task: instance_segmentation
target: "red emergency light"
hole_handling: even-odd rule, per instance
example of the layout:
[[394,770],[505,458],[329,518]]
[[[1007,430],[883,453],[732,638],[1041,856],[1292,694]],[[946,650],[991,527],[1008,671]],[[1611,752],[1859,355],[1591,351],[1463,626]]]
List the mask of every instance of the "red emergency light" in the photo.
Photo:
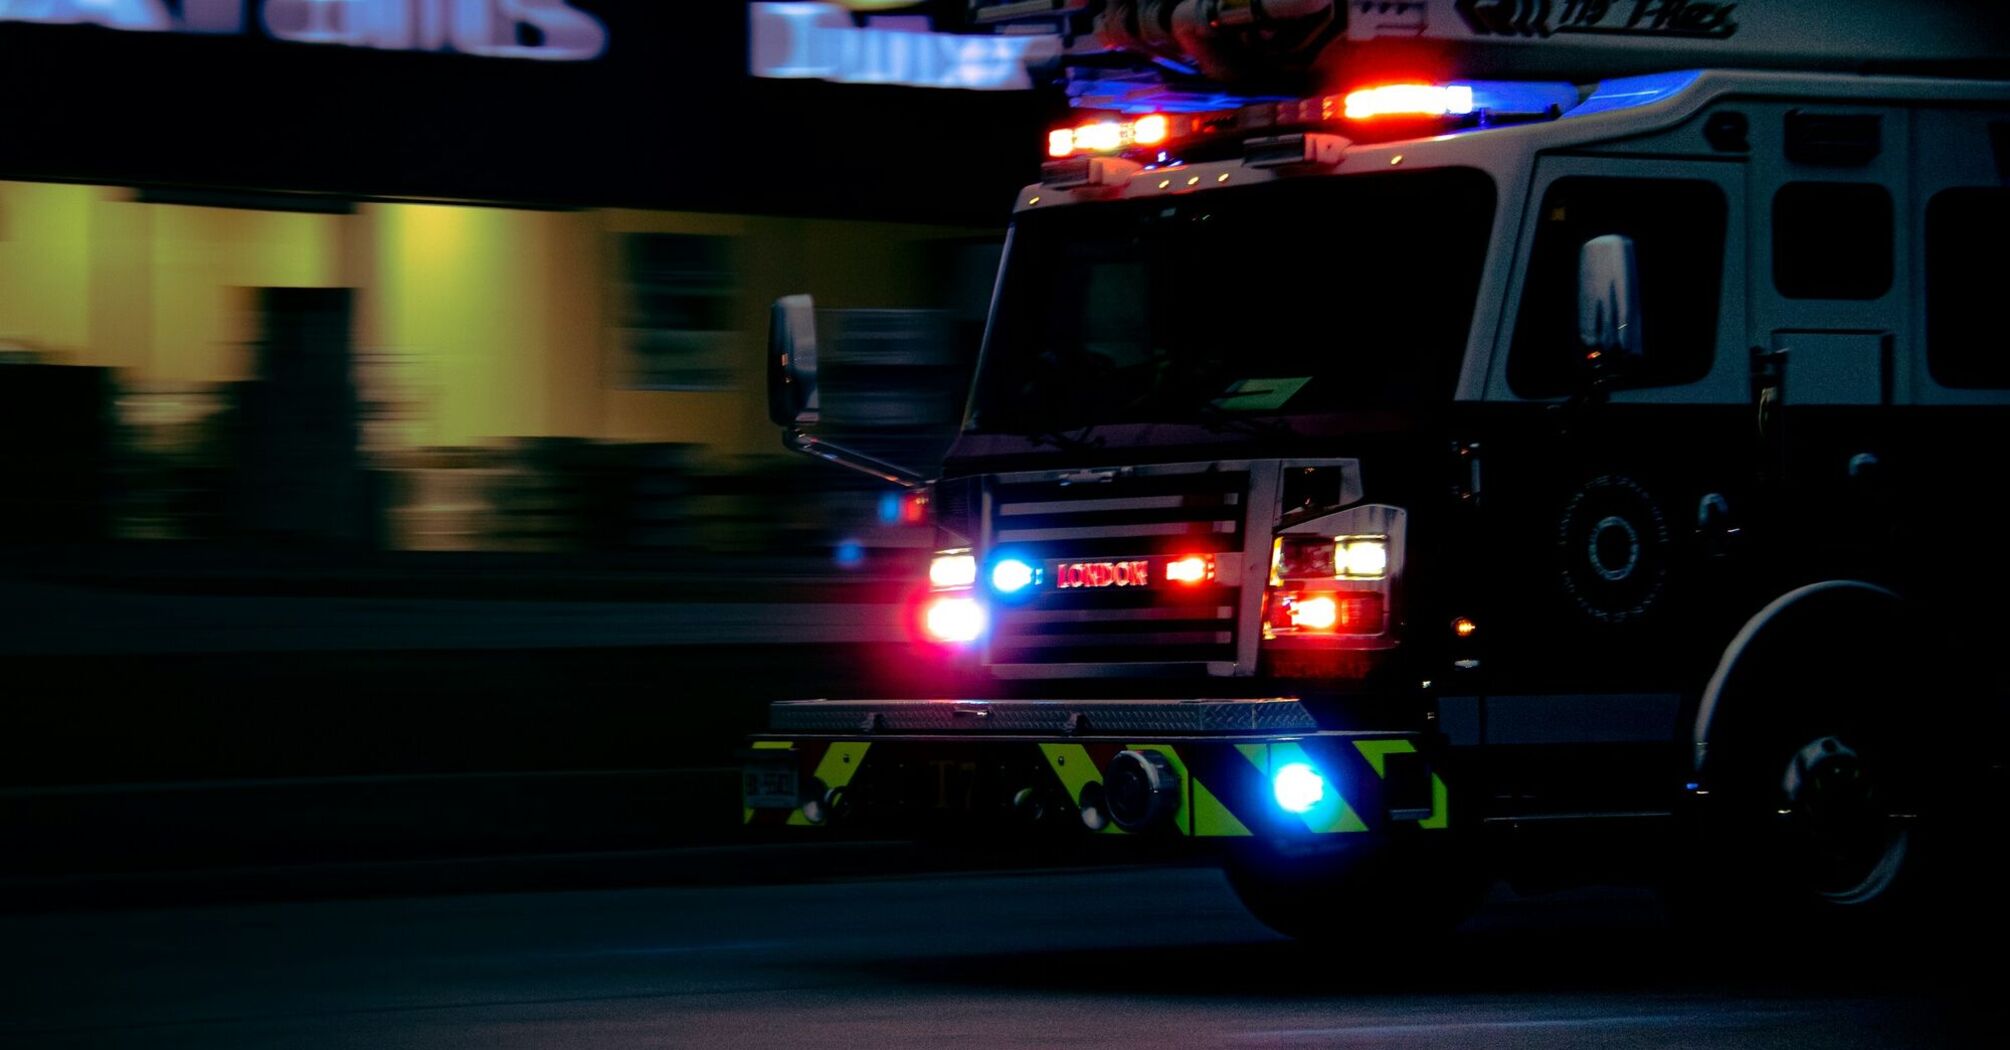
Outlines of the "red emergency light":
[[925,638],[939,644],[959,646],[975,642],[988,627],[988,612],[978,600],[966,595],[944,595],[929,599],[922,608],[920,625]]
[[1196,585],[1213,580],[1215,576],[1215,561],[1212,555],[1187,555],[1168,562],[1164,568],[1165,578],[1170,582],[1192,585]]
[[1474,110],[1474,92],[1470,85],[1458,84],[1440,85],[1409,83],[1383,85],[1355,90],[1346,94],[1342,102],[1342,112],[1346,120],[1370,120],[1386,117],[1441,117],[1470,115]]
[[[1578,103],[1577,88],[1567,83],[1483,81],[1444,83],[1404,81],[1365,85],[1342,93],[1200,111],[1148,114],[1136,117],[1113,115],[1049,131],[1047,154],[1053,159],[1124,155],[1147,161],[1168,162],[1165,153],[1248,135],[1265,136],[1297,131],[1331,131],[1356,141],[1373,141],[1519,121],[1554,119]],[[1151,156],[1135,157],[1146,150]]]
[[1373,592],[1289,591],[1275,593],[1270,604],[1267,627],[1274,635],[1376,635],[1382,633],[1386,624],[1385,603],[1381,594]]
[[1153,147],[1166,143],[1173,133],[1172,119],[1163,114],[1151,114],[1132,120],[1105,120],[1049,131],[1048,157],[1060,159],[1086,153],[1119,153],[1135,147]]

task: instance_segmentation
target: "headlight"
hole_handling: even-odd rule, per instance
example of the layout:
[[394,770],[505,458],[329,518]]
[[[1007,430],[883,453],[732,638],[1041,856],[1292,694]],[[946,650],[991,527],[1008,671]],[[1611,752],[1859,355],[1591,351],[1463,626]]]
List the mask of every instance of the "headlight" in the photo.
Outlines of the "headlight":
[[975,556],[966,552],[948,552],[935,556],[929,567],[929,581],[935,589],[955,589],[972,587],[977,577],[977,562]]
[[1334,556],[1334,574],[1339,577],[1355,579],[1380,579],[1386,574],[1388,565],[1387,538],[1380,536],[1348,536],[1335,539]]
[[1273,547],[1272,583],[1276,584],[1295,579],[1382,579],[1388,572],[1388,541],[1386,536],[1347,536],[1333,537],[1289,535],[1276,538]]

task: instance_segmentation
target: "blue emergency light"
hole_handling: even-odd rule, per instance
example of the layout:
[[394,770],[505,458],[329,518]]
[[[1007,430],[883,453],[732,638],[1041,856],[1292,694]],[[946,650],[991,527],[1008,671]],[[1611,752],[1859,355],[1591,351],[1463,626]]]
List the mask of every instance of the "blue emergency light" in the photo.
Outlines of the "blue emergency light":
[[1280,767],[1272,777],[1273,796],[1278,806],[1285,811],[1296,814],[1307,813],[1326,798],[1326,778],[1309,764],[1294,762]]
[[991,582],[994,589],[1003,594],[1013,594],[1033,584],[1036,575],[1033,567],[1026,562],[1013,558],[1005,558],[994,564],[991,574]]

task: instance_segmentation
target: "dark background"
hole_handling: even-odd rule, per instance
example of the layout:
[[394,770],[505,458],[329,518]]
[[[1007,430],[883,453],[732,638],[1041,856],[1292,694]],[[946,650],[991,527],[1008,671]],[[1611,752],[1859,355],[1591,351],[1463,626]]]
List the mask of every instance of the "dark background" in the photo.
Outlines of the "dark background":
[[609,29],[608,51],[596,62],[550,62],[275,42],[257,34],[222,36],[122,32],[90,27],[0,22],[0,91],[9,101],[0,136],[0,178],[323,192],[352,196],[439,198],[569,206],[618,206],[999,225],[1016,190],[1037,175],[1041,127],[1066,105],[1057,92],[973,92],[755,79],[749,75],[746,5],[718,0],[581,0],[573,6],[598,16]]
[[[597,523],[596,494],[656,487],[663,505],[716,505],[739,518],[692,526],[706,511],[681,511],[647,547],[600,543],[593,528],[533,551],[386,552],[363,529],[299,528],[150,542],[111,542],[106,518],[130,481],[113,409],[119,379],[106,369],[9,363],[0,387],[0,829],[15,846],[0,863],[0,881],[61,873],[498,852],[664,846],[738,835],[736,750],[773,699],[922,686],[926,670],[898,645],[846,643],[851,623],[891,621],[927,540],[835,558],[828,545],[772,540],[840,496],[869,509],[862,521],[822,521],[830,529],[867,530],[880,484],[800,457],[704,475],[609,443],[547,441],[549,458],[497,527],[537,530],[557,505]],[[356,199],[433,199],[526,207],[643,209],[900,221],[1002,230],[1015,192],[1036,176],[1043,124],[1063,105],[1057,93],[986,93],[763,80],[747,75],[747,7],[717,0],[590,0],[574,5],[606,23],[610,49],[596,62],[553,62],[289,43],[260,35],[208,36],[0,22],[0,179],[140,187],[140,199],[241,208],[340,209]],[[247,494],[277,494],[306,469],[269,433],[244,424],[185,486],[228,511]],[[325,425],[308,445],[354,458],[357,407],[339,374],[309,386],[333,398],[249,407],[299,431],[305,418]],[[819,606],[809,625],[751,629],[718,645],[720,617],[752,622]],[[729,552],[681,537],[687,525],[741,538]],[[324,525],[343,516],[323,505],[308,516]]]

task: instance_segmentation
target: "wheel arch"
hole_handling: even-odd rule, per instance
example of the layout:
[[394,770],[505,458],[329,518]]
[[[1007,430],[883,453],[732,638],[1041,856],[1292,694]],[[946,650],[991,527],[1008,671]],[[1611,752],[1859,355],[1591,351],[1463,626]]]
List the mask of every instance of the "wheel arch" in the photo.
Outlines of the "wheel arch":
[[1750,617],[1727,645],[1699,699],[1691,736],[1691,777],[1700,778],[1707,768],[1709,743],[1725,698],[1738,671],[1749,658],[1782,640],[1805,623],[1806,618],[1864,598],[1902,604],[1901,595],[1881,585],[1853,579],[1834,579],[1803,585],[1778,596]]

